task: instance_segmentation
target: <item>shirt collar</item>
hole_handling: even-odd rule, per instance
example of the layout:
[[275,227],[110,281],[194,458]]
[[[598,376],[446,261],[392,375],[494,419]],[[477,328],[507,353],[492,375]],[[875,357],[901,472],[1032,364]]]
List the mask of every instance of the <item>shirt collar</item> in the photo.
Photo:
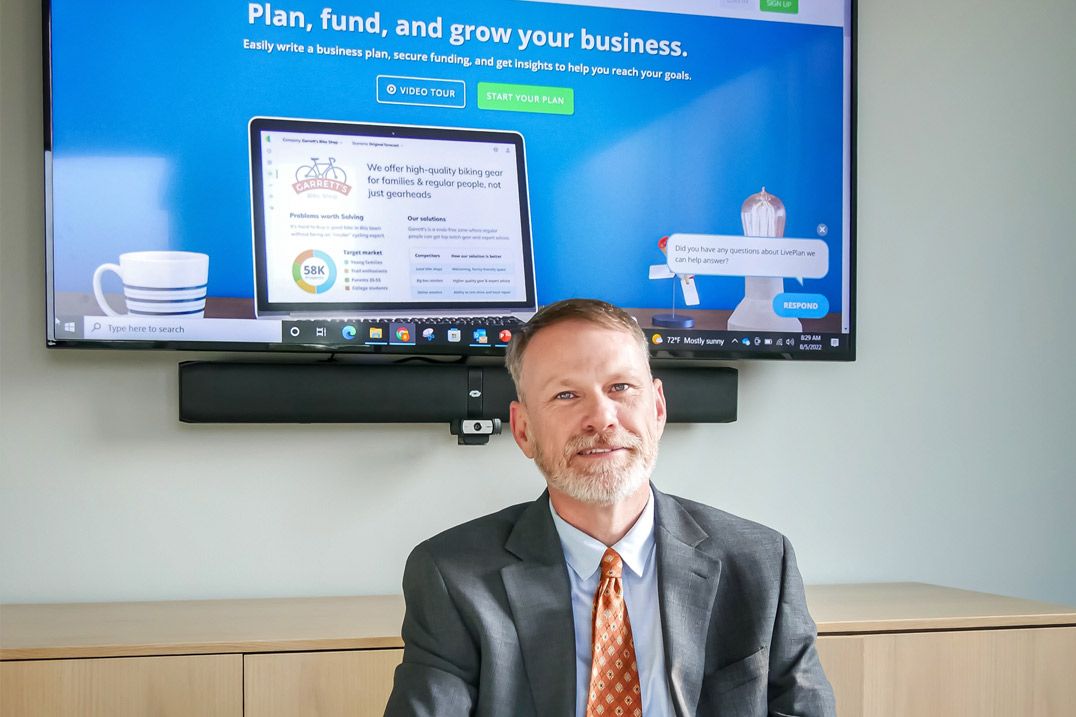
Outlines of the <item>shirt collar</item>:
[[[550,500],[549,507],[568,564],[580,579],[587,580],[597,572],[606,549],[603,543],[566,522],[558,513]],[[637,576],[641,576],[654,547],[654,500],[652,488],[650,489],[647,502],[640,516],[624,537],[612,547],[621,557],[625,565]]]

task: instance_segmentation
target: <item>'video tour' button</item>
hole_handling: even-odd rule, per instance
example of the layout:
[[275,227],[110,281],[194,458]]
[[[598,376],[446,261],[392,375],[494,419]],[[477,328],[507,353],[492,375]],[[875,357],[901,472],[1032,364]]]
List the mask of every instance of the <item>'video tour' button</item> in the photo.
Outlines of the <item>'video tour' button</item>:
[[386,75],[379,75],[376,79],[376,89],[378,103],[430,106],[453,108],[464,108],[466,104],[466,86],[463,81]]

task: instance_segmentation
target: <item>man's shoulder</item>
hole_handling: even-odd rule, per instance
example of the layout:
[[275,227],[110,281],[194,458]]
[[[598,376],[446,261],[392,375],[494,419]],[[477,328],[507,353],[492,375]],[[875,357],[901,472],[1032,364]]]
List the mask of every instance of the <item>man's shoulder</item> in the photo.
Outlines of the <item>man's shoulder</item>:
[[707,542],[714,551],[726,555],[731,554],[783,552],[786,541],[785,536],[776,530],[765,525],[699,502],[671,494],[663,494],[663,498],[678,506],[708,535]]

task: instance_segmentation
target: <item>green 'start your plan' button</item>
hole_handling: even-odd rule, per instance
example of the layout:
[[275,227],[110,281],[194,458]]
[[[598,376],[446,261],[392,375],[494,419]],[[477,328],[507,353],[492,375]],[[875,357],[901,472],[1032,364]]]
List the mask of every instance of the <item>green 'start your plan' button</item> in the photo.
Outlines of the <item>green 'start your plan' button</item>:
[[574,111],[574,92],[573,88],[478,82],[478,108],[485,110],[491,110],[572,115]]
[[466,85],[463,81],[413,77],[378,75],[377,80],[377,102],[387,104],[399,104],[459,108],[466,107]]
[[773,12],[793,14],[798,14],[798,0],[760,0],[760,10],[764,12]]

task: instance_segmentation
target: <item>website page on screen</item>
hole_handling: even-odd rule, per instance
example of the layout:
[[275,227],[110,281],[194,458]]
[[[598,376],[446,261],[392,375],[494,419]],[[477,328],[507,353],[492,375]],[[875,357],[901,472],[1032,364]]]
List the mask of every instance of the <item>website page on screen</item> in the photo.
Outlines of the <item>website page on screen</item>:
[[[594,0],[590,2],[498,0],[447,5],[433,0],[359,1],[339,7],[303,0],[273,3],[191,1],[182,6],[55,0],[51,4],[51,140],[46,155],[51,204],[48,337],[55,343],[117,342],[293,348],[496,353],[511,339],[511,325],[499,323],[500,308],[538,306],[574,296],[598,297],[623,307],[639,320],[655,353],[848,359],[852,350],[851,101],[851,12],[848,0]],[[380,139],[317,130],[317,123],[511,134],[520,141],[461,141],[432,137]],[[423,323],[428,306],[471,316],[466,324]],[[312,126],[251,131],[260,117]]]

